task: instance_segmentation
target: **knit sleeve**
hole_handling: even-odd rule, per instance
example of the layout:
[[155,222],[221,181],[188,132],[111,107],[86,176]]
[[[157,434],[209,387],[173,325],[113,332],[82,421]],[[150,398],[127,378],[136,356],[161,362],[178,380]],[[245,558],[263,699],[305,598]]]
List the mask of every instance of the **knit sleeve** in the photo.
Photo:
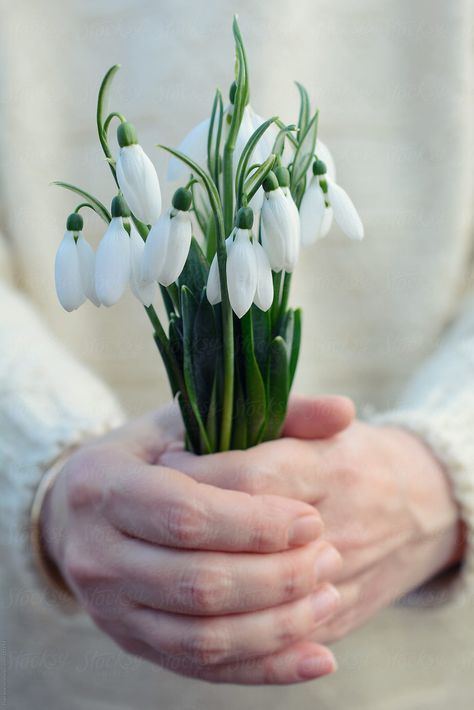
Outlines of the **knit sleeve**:
[[466,553],[458,574],[445,575],[445,582],[436,579],[427,587],[444,602],[461,605],[468,602],[474,590],[474,294],[467,299],[459,319],[451,326],[438,348],[414,376],[394,409],[369,417],[375,423],[393,425],[403,427],[420,437],[431,449],[443,466],[450,479],[452,490],[467,528]]
[[54,604],[54,594],[43,586],[41,576],[37,573],[29,545],[29,511],[36,488],[45,468],[63,451],[89,437],[100,434],[122,422],[123,416],[120,406],[105,385],[73,358],[62,345],[49,334],[28,302],[12,289],[0,284],[0,475],[2,486],[0,501],[0,556],[2,560],[2,577],[12,592],[34,591],[49,605]]

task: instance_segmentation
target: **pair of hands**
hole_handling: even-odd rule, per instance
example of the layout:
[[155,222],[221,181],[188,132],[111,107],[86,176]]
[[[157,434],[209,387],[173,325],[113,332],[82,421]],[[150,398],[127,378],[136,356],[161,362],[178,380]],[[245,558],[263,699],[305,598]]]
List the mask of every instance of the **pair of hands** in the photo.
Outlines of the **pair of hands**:
[[372,426],[355,420],[352,402],[344,397],[292,398],[282,438],[247,450],[197,457],[182,451],[182,432],[178,413],[173,406],[142,418],[80,448],[65,464],[44,504],[42,524],[47,550],[73,592],[99,628],[113,638],[121,648],[178,673],[211,681],[250,684],[303,682],[335,671],[335,658],[325,644],[342,637],[386,605],[454,562],[459,556],[459,517],[445,474],[431,452],[414,436],[398,428]]

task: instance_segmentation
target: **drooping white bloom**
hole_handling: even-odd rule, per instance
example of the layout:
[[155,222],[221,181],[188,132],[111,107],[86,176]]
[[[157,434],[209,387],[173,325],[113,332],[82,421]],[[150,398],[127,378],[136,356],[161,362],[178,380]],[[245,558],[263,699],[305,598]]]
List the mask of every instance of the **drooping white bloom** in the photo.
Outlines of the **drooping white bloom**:
[[98,307],[101,305],[95,289],[95,255],[93,249],[83,236],[82,233],[79,233],[76,246],[78,253],[80,270],[84,291],[87,297],[92,303]]
[[261,216],[261,227],[262,243],[267,255],[272,269],[277,272],[284,270],[290,272],[294,269],[298,252],[299,236],[299,231],[292,206],[281,188],[277,188],[265,193]]
[[253,238],[253,245],[257,268],[257,285],[254,298],[254,302],[261,310],[266,311],[271,307],[274,295],[272,274],[269,261],[265,251],[256,238]]
[[95,287],[98,299],[104,306],[112,306],[120,299],[129,281],[130,275],[130,238],[124,227],[122,217],[113,217],[99,245],[96,253],[95,274]]
[[232,309],[239,319],[250,309],[255,296],[258,280],[256,253],[251,241],[249,230],[236,228],[234,239],[227,258],[226,265],[227,288]]
[[86,295],[83,284],[78,251],[73,232],[67,229],[60,244],[56,255],[55,264],[55,283],[57,296],[60,303],[65,310],[70,312],[78,308],[83,304],[86,299]]
[[136,217],[146,224],[154,224],[159,218],[161,211],[161,192],[158,177],[154,165],[138,143],[134,127],[126,122],[120,124],[116,134],[120,146],[120,150],[116,162],[116,171],[118,184],[130,209]]
[[[178,145],[177,150],[185,154],[202,167],[207,167],[207,144],[210,119],[207,118],[195,126]],[[241,125],[236,139],[233,160],[235,170],[243,150],[250,137],[259,126],[264,123],[264,119],[255,112],[249,104],[244,109]],[[271,153],[278,131],[277,127],[273,123],[266,130],[253,152],[249,164],[263,162]],[[189,174],[189,168],[183,163],[172,155],[169,162],[167,178],[171,181],[184,178]],[[228,118],[232,115],[233,105],[229,104],[224,110],[222,143],[227,139],[230,125]],[[252,206],[255,210],[261,202],[261,193]]]
[[143,263],[145,243],[132,223],[130,237],[130,264],[131,268],[130,275],[130,287],[135,296],[146,306],[149,307],[156,297],[157,287],[156,280],[145,282],[143,279]]
[[328,177],[327,182],[329,202],[333,211],[335,221],[341,229],[350,239],[361,240],[364,236],[364,230],[362,222],[356,209],[352,201],[343,188],[342,188]]
[[[206,291],[207,297],[210,303],[214,305],[221,302],[222,298],[221,293],[220,281],[218,263],[217,254],[215,254],[211,262],[208,277]],[[225,241],[227,256],[229,255],[229,252],[233,242],[233,232]]]
[[304,246],[311,244],[315,241],[323,236],[323,232],[322,228],[327,209],[325,202],[325,196],[320,184],[318,176],[313,176],[308,188],[303,196],[300,207],[301,241]]
[[296,265],[299,255],[301,239],[301,225],[299,212],[291,194],[289,187],[283,187],[282,190],[288,202],[293,219],[294,226],[293,239],[288,242],[287,249],[287,254],[285,268],[286,271],[293,271]]
[[155,282],[159,280],[162,267],[165,258],[168,242],[168,237],[170,226],[170,210],[162,214],[157,223],[153,225],[148,235],[143,252],[142,275],[142,281],[146,283]]
[[176,281],[183,269],[188,256],[192,238],[192,225],[190,216],[187,211],[176,210],[172,210],[170,216],[170,222],[167,240],[166,251],[158,280],[162,285],[167,286]]

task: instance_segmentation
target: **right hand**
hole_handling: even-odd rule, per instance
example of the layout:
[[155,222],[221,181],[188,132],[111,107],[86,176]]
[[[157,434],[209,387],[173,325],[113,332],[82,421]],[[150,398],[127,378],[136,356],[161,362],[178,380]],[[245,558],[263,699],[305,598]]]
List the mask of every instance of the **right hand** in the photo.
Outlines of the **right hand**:
[[[329,582],[340,568],[340,555],[321,536],[324,525],[312,505],[276,495],[253,495],[203,484],[180,472],[154,463],[163,451],[178,446],[183,436],[175,407],[168,407],[82,446],[67,460],[46,500],[41,518],[46,549],[78,600],[99,627],[128,652],[141,656],[174,672],[211,681],[251,684],[300,682],[335,671],[335,661],[329,649],[305,639],[337,609],[338,593]],[[328,398],[321,435],[337,431],[347,426],[353,414],[340,398]]]

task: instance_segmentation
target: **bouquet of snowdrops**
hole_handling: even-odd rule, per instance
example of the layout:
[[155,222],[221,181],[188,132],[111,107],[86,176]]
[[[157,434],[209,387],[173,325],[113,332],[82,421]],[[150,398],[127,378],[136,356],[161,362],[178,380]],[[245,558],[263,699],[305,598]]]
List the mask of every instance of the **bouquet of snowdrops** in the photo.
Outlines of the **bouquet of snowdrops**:
[[[100,142],[117,187],[109,211],[103,203],[83,189],[64,182],[55,183],[81,195],[82,201],[67,219],[66,231],[55,258],[56,291],[62,307],[71,312],[88,299],[97,306],[114,306],[128,286],[144,306],[184,421],[187,449],[199,454],[248,447],[279,436],[286,413],[289,393],[296,370],[301,339],[301,311],[288,306],[291,277],[301,248],[328,234],[333,219],[351,239],[363,238],[363,226],[350,198],[335,181],[334,163],[326,146],[317,139],[318,110],[312,115],[307,91],[299,84],[300,108],[297,125],[285,125],[277,116],[263,120],[249,104],[249,78],[246,54],[236,18],[232,24],[236,50],[235,77],[227,106],[217,89],[210,117],[191,130],[176,150],[159,146],[170,153],[169,179],[182,181],[168,209],[162,210],[160,186],[154,165],[139,144],[135,127],[119,112],[106,113],[107,96],[118,65],[109,69],[98,93],[97,126]],[[108,225],[95,253],[84,237],[82,209],[93,209]],[[108,135],[113,120],[117,120],[118,154],[114,157]],[[167,326],[162,323],[154,307],[159,290],[167,313]]]

